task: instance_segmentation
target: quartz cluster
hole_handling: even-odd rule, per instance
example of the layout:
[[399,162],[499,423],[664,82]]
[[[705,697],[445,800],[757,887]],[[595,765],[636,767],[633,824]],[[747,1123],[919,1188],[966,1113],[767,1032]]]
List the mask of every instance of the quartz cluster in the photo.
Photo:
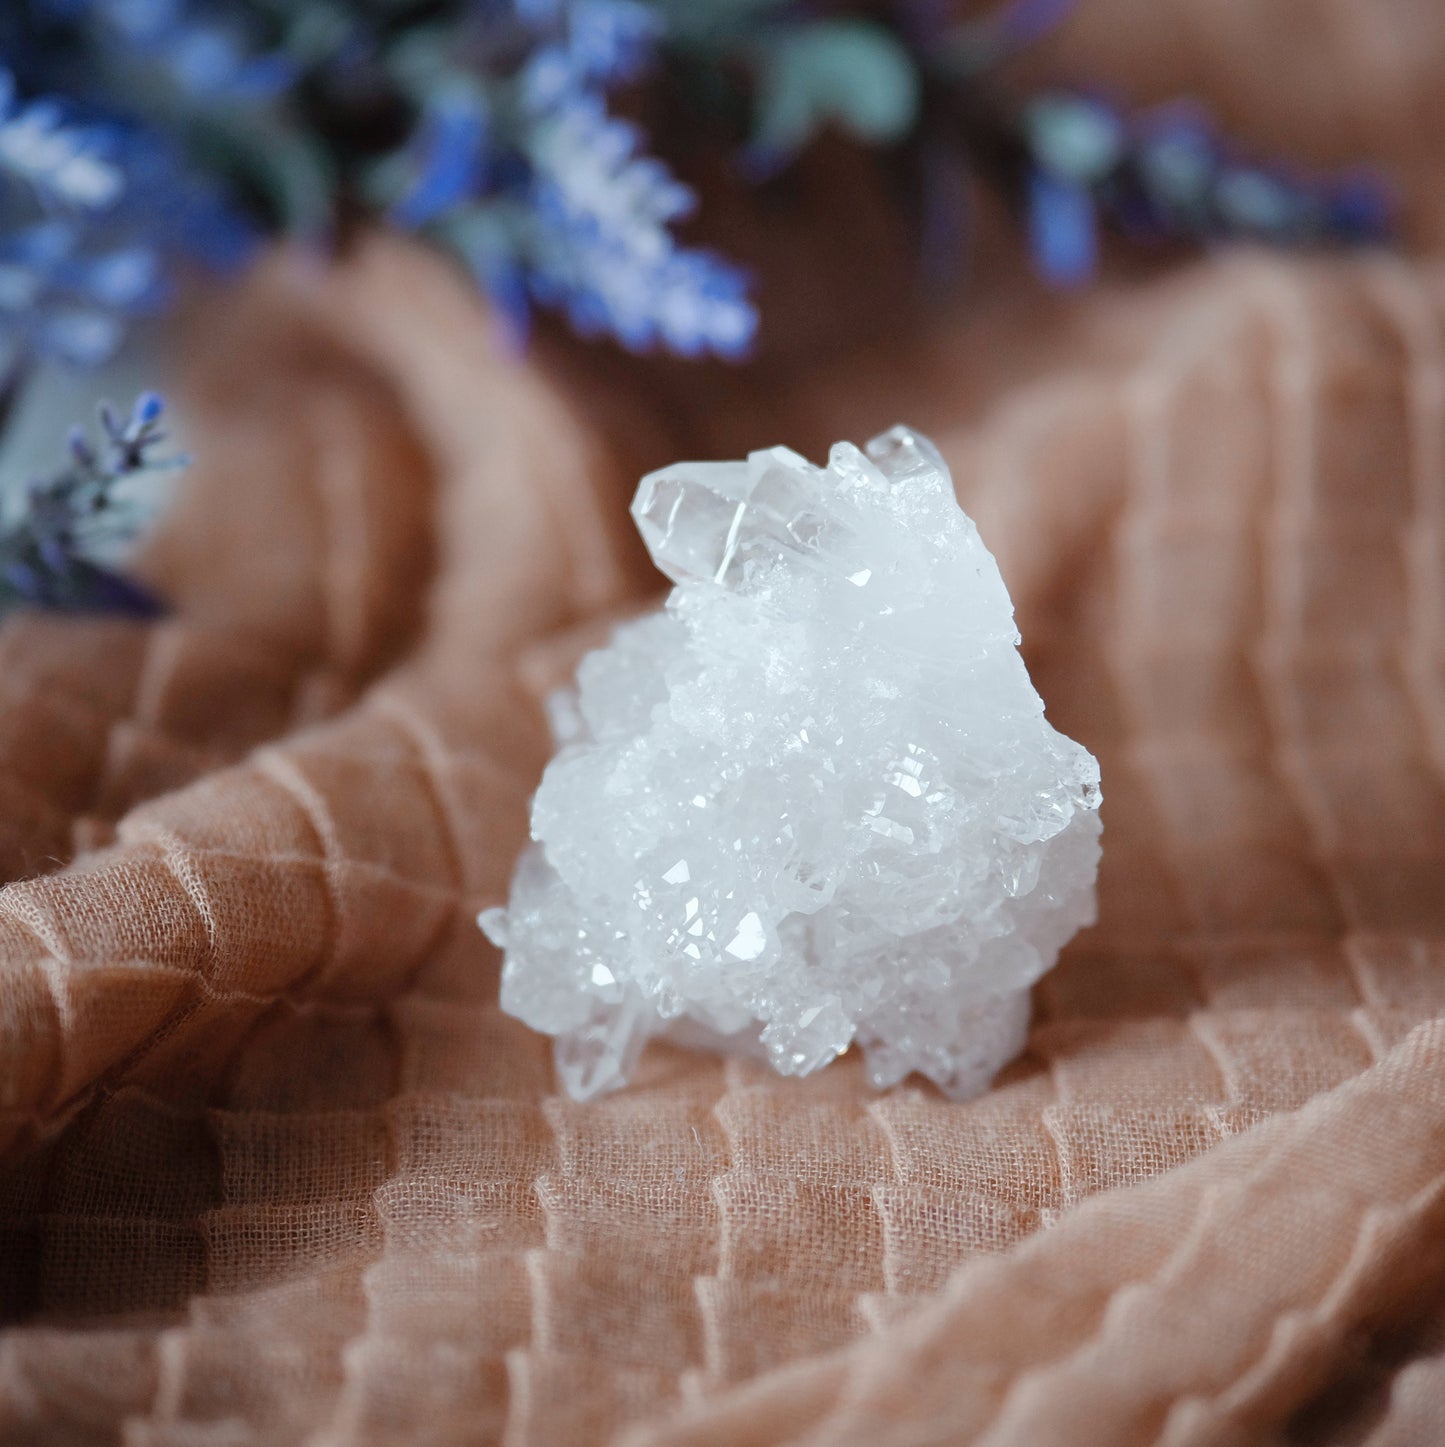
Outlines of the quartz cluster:
[[519,862],[508,907],[484,912],[481,926],[504,951],[502,1008],[553,1037],[564,1086],[579,1099],[624,1084],[646,1039],[658,1035],[763,1054],[783,1074],[808,1074],[856,1043],[878,1088],[918,1070],[956,1099],[979,1093],[1025,1040],[1029,989],[1076,930],[1092,921],[1099,848],[1099,772],[1093,757],[1049,725],[1019,653],[1011,602],[994,559],[957,503],[946,464],[923,436],[898,427],[860,449],[840,442],[823,469],[781,446],[739,462],[679,464],[643,478],[632,511],[654,560],[675,585],[663,611],[626,625],[581,664],[575,692],[552,701],[560,747],[532,803],[532,843]]

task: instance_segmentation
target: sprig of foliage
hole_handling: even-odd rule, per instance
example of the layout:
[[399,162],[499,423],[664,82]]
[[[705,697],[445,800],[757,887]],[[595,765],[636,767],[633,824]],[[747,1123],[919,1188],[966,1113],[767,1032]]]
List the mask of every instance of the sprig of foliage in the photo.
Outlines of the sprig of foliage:
[[1376,240],[1388,229],[1388,210],[1379,185],[1257,162],[1221,137],[1198,108],[1140,113],[1080,93],[1016,96],[998,81],[999,65],[1057,24],[1076,0],[1005,0],[980,18],[959,22],[931,0],[885,7],[795,0],[14,0],[0,11],[0,56],[20,79],[0,88],[0,323],[13,351],[31,349],[89,361],[112,351],[128,320],[163,300],[167,276],[182,258],[236,259],[260,222],[320,241],[334,237],[351,215],[370,210],[455,252],[522,335],[534,306],[562,311],[581,332],[685,355],[745,356],[758,321],[742,269],[679,238],[697,198],[647,146],[627,107],[682,92],[692,124],[668,128],[676,147],[723,140],[745,177],[779,179],[823,130],[837,130],[925,177],[925,215],[980,182],[1001,191],[1018,209],[1041,275],[1068,285],[1092,275],[1104,227],[1134,238],[1199,243],[1242,236],[1287,245]]
[[35,354],[89,366],[111,357],[131,320],[154,311],[167,295],[167,271],[178,257],[192,254],[221,267],[242,256],[252,230],[225,210],[212,183],[187,171],[163,133],[88,114],[84,108],[57,97],[22,98],[13,74],[0,69],[0,345],[7,369],[19,369]]
[[165,403],[156,394],[143,394],[125,417],[103,404],[99,411],[100,435],[96,442],[78,427],[71,432],[68,462],[54,473],[29,483],[18,515],[0,527],[0,615],[22,606],[149,617],[161,612],[161,605],[147,590],[113,570],[102,559],[115,544],[131,541],[146,520],[147,511],[125,495],[125,485],[144,474],[183,465],[184,459],[158,455],[167,438],[162,423]]
[[787,7],[730,35],[724,50],[741,57],[750,76],[751,132],[745,155],[756,174],[773,175],[790,165],[822,129],[832,126],[879,150],[890,163],[906,156],[921,183],[925,233],[945,232],[951,256],[963,255],[959,199],[980,184],[998,191],[1019,213],[1037,271],[1051,285],[1074,287],[1095,275],[1104,230],[1138,243],[1204,244],[1244,240],[1285,247],[1376,244],[1388,240],[1392,230],[1392,197],[1380,176],[1364,168],[1332,175],[1257,157],[1222,133],[1202,103],[1187,101],[1138,111],[1090,92],[1052,89],[1020,97],[1000,82],[998,67],[1065,19],[1079,0],[1006,0],[978,19],[962,22],[938,18],[944,8],[922,0],[893,25],[876,18],[818,16]]
[[661,161],[645,154],[640,128],[608,112],[608,91],[638,77],[655,62],[660,16],[636,0],[575,0],[569,4],[521,4],[479,28],[472,37],[483,51],[491,47],[520,57],[511,73],[487,81],[458,64],[456,37],[449,32],[413,36],[394,53],[393,64],[416,107],[419,122],[405,147],[365,168],[366,189],[396,224],[431,235],[460,255],[522,333],[532,303],[562,310],[583,335],[609,334],[634,351],[663,346],[680,355],[744,355],[757,324],[743,272],[707,252],[680,246],[672,228],[694,210],[696,197]]
[[1022,113],[1020,133],[1029,155],[1026,204],[1032,250],[1042,276],[1067,287],[1089,280],[1097,268],[1100,229],[1106,224],[1131,239],[1144,242],[1254,241],[1279,246],[1375,243],[1387,239],[1391,226],[1389,198],[1379,179],[1366,172],[1312,175],[1301,168],[1254,159],[1220,134],[1209,114],[1197,105],[1173,104],[1132,115],[1095,97],[1047,92],[1029,100]]
[[47,84],[63,74],[81,76],[87,102],[188,141],[193,154],[219,170],[277,226],[322,239],[357,205],[382,212],[395,226],[422,232],[458,254],[522,333],[533,304],[562,309],[583,332],[610,334],[634,350],[662,346],[685,355],[743,355],[757,325],[741,269],[678,242],[674,226],[692,211],[696,199],[662,162],[645,154],[640,129],[610,113],[612,97],[657,65],[664,15],[644,0],[105,0],[20,0],[40,14],[28,49]]
[[[560,311],[580,333],[685,356],[745,357],[758,322],[743,269],[679,239],[697,196],[654,154],[624,106],[681,93],[685,125],[668,129],[675,146],[722,143],[745,178],[775,184],[824,130],[839,131],[920,179],[921,229],[955,261],[963,254],[959,200],[980,183],[996,189],[1018,209],[1039,275],[1054,285],[1075,286],[1095,274],[1103,229],[1146,242],[1201,243],[1242,238],[1282,245],[1377,242],[1390,231],[1384,187],[1366,174],[1316,175],[1252,158],[1221,134],[1197,104],[1135,113],[1095,95],[1057,90],[1019,97],[999,83],[998,67],[1056,25],[1077,0],[1004,0],[982,17],[960,23],[932,0],[881,8],[803,0],[12,0],[0,5],[0,415],[38,356],[91,365],[114,353],[130,323],[164,303],[177,268],[190,261],[224,269],[241,262],[267,227],[325,244],[359,211],[428,237],[462,259],[520,338],[537,306]],[[72,438],[70,467],[29,488],[23,515],[0,536],[0,610],[18,603],[148,613],[155,602],[92,555],[96,546],[138,522],[115,498],[124,481],[159,465],[161,402],[147,396],[124,421],[103,410],[101,443]]]

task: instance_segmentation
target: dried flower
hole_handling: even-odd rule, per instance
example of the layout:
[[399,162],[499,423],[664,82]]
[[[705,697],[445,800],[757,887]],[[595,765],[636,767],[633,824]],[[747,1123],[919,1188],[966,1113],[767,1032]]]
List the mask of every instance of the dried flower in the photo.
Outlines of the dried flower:
[[100,408],[100,439],[95,443],[78,427],[70,435],[68,464],[53,474],[29,483],[19,515],[0,528],[0,612],[26,605],[69,611],[92,611],[143,617],[156,615],[162,607],[150,593],[99,560],[107,550],[134,537],[145,520],[145,511],[123,495],[123,485],[145,473],[181,465],[184,459],[156,455],[167,438],[162,426],[164,403],[155,393],[140,396],[127,417],[116,414],[107,404]]
[[392,222],[433,236],[461,256],[521,334],[533,302],[562,311],[582,335],[608,334],[635,351],[663,346],[679,355],[742,356],[757,326],[744,274],[718,257],[678,245],[671,227],[693,211],[696,197],[660,161],[645,154],[639,128],[608,113],[607,88],[638,77],[653,61],[662,16],[636,0],[561,0],[557,3],[497,7],[473,32],[474,44],[489,53],[519,55],[516,65],[484,75],[458,68],[451,52],[419,43],[406,53],[403,77],[419,108],[420,121],[407,148],[375,165],[369,176],[370,191],[388,202]]
[[0,69],[0,344],[9,370],[21,369],[35,354],[90,366],[112,356],[132,319],[153,311],[166,295],[166,269],[175,258],[189,253],[223,265],[244,251],[246,228],[228,217],[208,183],[188,175],[163,137],[112,121],[83,121],[77,108],[53,97],[21,100],[12,74]]
[[1021,129],[1032,165],[1027,187],[1030,231],[1035,260],[1045,278],[1065,286],[1080,283],[1094,274],[1100,222],[1108,219],[1127,235],[1145,241],[1197,241],[1250,240],[1285,246],[1331,243],[1354,244],[1384,241],[1390,228],[1389,198],[1381,182],[1367,174],[1319,175],[1252,159],[1222,137],[1206,112],[1194,105],[1172,105],[1130,116],[1094,97],[1050,92],[1033,99],[1024,110]]
[[967,184],[990,183],[1019,204],[1040,273],[1066,286],[1092,275],[1104,225],[1136,237],[1202,242],[1242,237],[1282,244],[1376,240],[1389,224],[1383,189],[1358,177],[1313,177],[1254,161],[1222,138],[1197,108],[1131,114],[1086,95],[1057,91],[1019,100],[996,83],[997,66],[1059,23],[1077,0],[1000,0],[991,11],[960,22],[942,0],[912,0],[876,9],[785,0],[16,0],[0,9],[0,51],[23,87],[0,87],[0,323],[17,345],[86,361],[109,354],[130,318],[155,305],[179,256],[233,259],[247,250],[245,215],[322,242],[361,204],[453,251],[522,335],[535,305],[562,311],[581,332],[685,355],[745,356],[757,325],[746,273],[725,259],[684,245],[679,233],[696,200],[620,111],[624,88],[684,89],[693,112],[707,112],[750,178],[777,178],[823,130],[839,130],[924,178],[925,234],[943,236],[933,211],[956,209]]

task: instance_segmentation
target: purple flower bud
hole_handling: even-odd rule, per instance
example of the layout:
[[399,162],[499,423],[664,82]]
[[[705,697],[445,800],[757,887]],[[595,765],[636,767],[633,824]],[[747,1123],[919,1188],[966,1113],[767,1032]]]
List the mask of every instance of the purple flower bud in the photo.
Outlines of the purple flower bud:
[[1029,230],[1032,250],[1037,265],[1044,278],[1053,284],[1064,287],[1077,286],[1091,278],[1097,267],[1097,220],[1093,201],[1086,188],[1043,171],[1037,171],[1031,179],[1029,187]]
[[83,468],[88,469],[95,466],[97,459],[83,429],[77,424],[70,429],[68,436],[68,446],[73,457]]

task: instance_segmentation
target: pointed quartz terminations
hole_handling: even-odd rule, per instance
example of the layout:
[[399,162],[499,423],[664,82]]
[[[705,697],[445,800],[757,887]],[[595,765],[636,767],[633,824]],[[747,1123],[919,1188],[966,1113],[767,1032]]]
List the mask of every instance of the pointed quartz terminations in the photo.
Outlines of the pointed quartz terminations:
[[481,925],[504,952],[502,1008],[555,1038],[559,1075],[579,1099],[624,1084],[644,1042],[655,1035],[762,1054],[784,1075],[812,1072],[856,1043],[878,1088],[918,1070],[956,1099],[979,1093],[1024,1042],[1030,988],[1077,929],[1092,922],[1099,847],[1099,771],[1092,756],[1049,726],[1020,656],[1011,603],[994,560],[957,504],[946,465],[927,439],[897,427],[860,449],[840,442],[823,469],[783,447],[753,453],[745,462],[679,464],[643,478],[632,511],[653,559],[675,585],[664,611],[626,625],[580,665],[575,696],[553,711],[565,735],[533,801],[533,843],[520,859],[507,908],[484,913]]

